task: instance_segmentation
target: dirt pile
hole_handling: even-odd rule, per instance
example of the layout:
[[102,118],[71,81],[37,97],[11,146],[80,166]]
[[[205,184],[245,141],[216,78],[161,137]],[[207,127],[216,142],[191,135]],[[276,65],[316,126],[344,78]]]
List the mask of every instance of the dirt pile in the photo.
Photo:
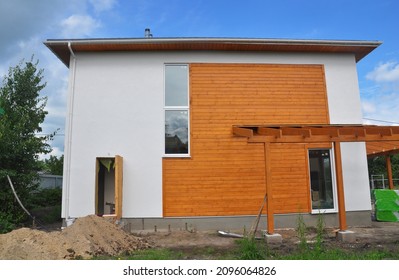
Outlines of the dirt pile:
[[86,217],[77,219],[74,224],[61,231],[49,232],[26,228],[22,228],[0,236],[0,259],[16,260],[20,259],[33,260],[51,260],[85,258],[89,258],[100,255],[116,255],[150,247],[149,243],[146,240],[127,233],[111,222],[103,218],[91,215]]

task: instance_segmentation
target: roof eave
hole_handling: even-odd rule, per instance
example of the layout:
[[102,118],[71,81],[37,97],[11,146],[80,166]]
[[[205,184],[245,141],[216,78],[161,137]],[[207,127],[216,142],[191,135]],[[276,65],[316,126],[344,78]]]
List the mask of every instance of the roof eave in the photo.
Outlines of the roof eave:
[[67,44],[71,44],[74,52],[85,51],[146,51],[177,50],[201,50],[242,51],[307,52],[324,52],[353,53],[357,62],[383,43],[380,41],[342,40],[310,40],[288,39],[262,39],[240,38],[121,38],[119,39],[76,39],[48,40],[43,43],[68,67],[69,65],[69,57],[70,51]]

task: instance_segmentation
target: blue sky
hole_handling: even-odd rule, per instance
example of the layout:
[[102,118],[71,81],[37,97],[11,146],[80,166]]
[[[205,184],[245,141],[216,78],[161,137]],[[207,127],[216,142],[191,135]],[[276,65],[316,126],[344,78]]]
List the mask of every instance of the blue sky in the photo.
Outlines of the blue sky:
[[[235,37],[258,38],[312,39],[374,40],[383,41],[382,45],[358,63],[359,84],[363,109],[364,123],[387,124],[394,123],[399,125],[399,38],[398,34],[399,18],[399,1],[395,0],[250,0],[243,1],[225,0],[36,0],[0,0],[0,77],[6,75],[9,67],[15,65],[23,59],[29,60],[33,54],[39,61],[39,67],[44,69],[44,77],[47,85],[42,94],[48,97],[47,108],[49,113],[43,126],[45,132],[50,133],[60,128],[59,135],[50,143],[53,147],[53,154],[59,156],[63,152],[68,70],[42,43],[47,39],[94,38],[126,38],[143,37],[145,28],[150,28],[154,37]],[[376,122],[369,119],[382,120],[388,122]]]

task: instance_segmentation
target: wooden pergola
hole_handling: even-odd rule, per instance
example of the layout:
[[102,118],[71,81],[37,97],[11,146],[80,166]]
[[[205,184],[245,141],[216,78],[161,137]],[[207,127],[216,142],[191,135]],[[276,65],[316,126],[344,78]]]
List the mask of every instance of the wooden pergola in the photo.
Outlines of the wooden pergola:
[[247,138],[248,143],[264,143],[265,180],[267,199],[267,231],[270,235],[274,233],[274,221],[273,192],[271,181],[271,171],[270,152],[273,143],[332,143],[334,149],[336,180],[337,188],[339,226],[342,231],[347,230],[344,189],[341,154],[341,142],[357,142],[376,143],[391,141],[399,141],[399,126],[354,125],[233,125],[233,135]]
[[367,154],[367,158],[372,158],[378,156],[385,156],[387,174],[388,176],[389,189],[394,189],[393,177],[391,159],[391,155],[398,154],[399,152],[399,141],[394,141],[388,142],[380,142],[378,143],[370,142],[366,144]]

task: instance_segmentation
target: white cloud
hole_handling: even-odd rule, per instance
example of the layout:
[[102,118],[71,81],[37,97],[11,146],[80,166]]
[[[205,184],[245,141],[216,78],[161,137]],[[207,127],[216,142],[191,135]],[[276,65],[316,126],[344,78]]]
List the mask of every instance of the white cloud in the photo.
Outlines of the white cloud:
[[399,63],[395,62],[387,62],[379,65],[371,72],[369,72],[366,76],[367,79],[378,82],[399,82]]
[[361,89],[362,106],[364,118],[369,119],[381,120],[386,122],[376,122],[376,124],[380,124],[399,123],[399,62],[384,62],[386,63],[381,63],[366,75],[366,79],[370,81],[366,88]]
[[96,12],[98,13],[108,11],[112,9],[115,5],[118,2],[115,0],[89,0],[89,1],[92,5],[95,11]]
[[52,156],[56,156],[58,158],[63,155],[63,151],[61,150],[57,147],[53,147],[53,150],[48,154],[40,154],[38,155],[40,160],[49,159],[51,155]]
[[61,22],[62,33],[64,37],[70,38],[85,37],[92,35],[95,30],[101,26],[100,22],[89,15],[79,15],[75,14],[65,19]]
[[392,122],[399,124],[399,94],[392,93],[390,94],[384,94],[380,93],[370,98],[364,99],[362,101],[362,106],[364,118],[369,119],[385,121],[386,122],[377,122],[377,124],[387,124]]
[[375,104],[368,101],[363,101],[362,104],[363,113],[367,114],[374,113],[376,112],[376,108]]

